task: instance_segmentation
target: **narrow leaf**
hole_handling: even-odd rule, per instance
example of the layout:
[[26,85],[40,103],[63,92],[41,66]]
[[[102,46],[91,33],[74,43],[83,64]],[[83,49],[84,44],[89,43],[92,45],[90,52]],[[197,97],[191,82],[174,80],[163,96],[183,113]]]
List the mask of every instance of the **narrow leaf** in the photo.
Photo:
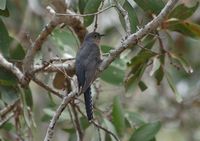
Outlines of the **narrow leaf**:
[[186,21],[181,21],[176,19],[172,19],[170,20],[169,20],[166,28],[170,29],[169,30],[178,32],[182,34],[193,38],[198,38],[196,37],[200,38],[200,25],[197,24],[192,22]]
[[116,130],[117,128],[117,131],[121,136],[124,131],[125,127],[125,122],[123,109],[120,101],[119,97],[115,97],[114,99],[112,113],[113,125],[114,123]]
[[130,139],[128,140],[131,141],[148,141],[152,140],[160,129],[161,127],[161,123],[159,122],[155,122],[153,123],[148,123],[143,125],[134,131]]
[[169,85],[171,89],[172,90],[176,97],[176,101],[179,103],[183,102],[181,101],[183,100],[181,95],[180,94],[177,90],[172,78],[170,74],[166,71],[165,74],[166,77]]
[[11,39],[9,36],[8,32],[2,20],[1,19],[0,17],[0,36],[1,34],[0,43],[0,50],[6,58],[7,56],[8,58],[9,48],[9,47]]
[[179,19],[184,20],[188,18],[193,15],[197,8],[198,8],[199,4],[199,2],[197,2],[196,5],[195,5],[192,7],[188,7],[184,4],[181,4],[179,5],[175,8],[173,10],[169,15],[168,18],[175,18]]
[[[99,7],[101,3],[101,0],[88,0],[87,4],[86,5],[84,10],[84,14],[89,14],[97,12]],[[90,25],[90,23],[91,25],[94,19],[94,16],[87,16],[85,17],[84,18],[84,24],[86,27]]]
[[19,44],[15,47],[11,49],[10,48],[9,54],[10,52],[10,58],[20,60],[24,59],[25,55],[25,52],[22,46],[20,45],[22,44],[17,43]]
[[187,73],[193,73],[193,70],[188,61],[182,57],[177,55],[173,53],[170,53],[170,56],[175,59],[179,61],[179,62],[185,70]]
[[[137,26],[139,22],[137,16],[137,15],[134,9],[131,5],[128,0],[126,0],[124,3],[123,7],[128,13],[129,20],[130,22],[131,32],[133,33],[137,30]],[[121,24],[124,25],[123,27],[125,28],[125,24],[124,17],[122,17],[121,16],[120,21],[124,23]]]
[[137,4],[137,5],[141,7],[145,12],[158,14],[160,12],[164,6],[164,4],[162,0],[134,0]]
[[160,60],[156,57],[154,57],[153,62],[153,66],[151,71],[150,72],[150,76],[154,76],[152,75],[159,69],[161,64],[160,65]]
[[27,104],[27,106],[31,108],[32,110],[33,106],[33,99],[31,90],[28,86],[27,88],[24,88],[25,98],[25,100]]
[[[114,133],[116,137],[117,135],[117,133],[115,128],[112,123],[108,120],[104,118],[103,120],[103,124],[105,124],[106,128],[107,129],[113,133],[113,135]],[[112,141],[116,141],[116,140],[113,136],[109,134],[111,138]]]
[[161,85],[160,84],[163,78],[164,74],[163,67],[161,65],[158,70],[153,74],[155,74],[156,82],[157,80],[157,85]]
[[2,10],[0,8],[0,16],[9,17],[10,14],[8,9],[6,5],[6,9]]
[[141,80],[138,84],[141,91],[144,91],[148,88],[146,84],[142,81]]
[[137,127],[142,125],[145,124],[145,121],[142,116],[137,113],[133,112],[127,112],[127,116],[126,117],[127,119],[133,127],[137,126]]
[[131,76],[126,80],[125,84],[125,88],[127,93],[132,92],[133,93],[136,89],[136,88],[138,85],[139,81],[140,81],[146,67],[146,64],[144,64],[140,66],[136,72],[137,73],[133,73],[135,74]]
[[118,85],[122,84],[124,76],[124,70],[123,70],[115,65],[116,64],[112,64],[101,74],[100,78],[105,81],[109,83],[114,85]]
[[78,4],[80,13],[83,14],[84,13],[84,9],[88,0],[79,0],[79,3]]
[[1,10],[5,10],[6,6],[6,0],[0,0],[0,8]]

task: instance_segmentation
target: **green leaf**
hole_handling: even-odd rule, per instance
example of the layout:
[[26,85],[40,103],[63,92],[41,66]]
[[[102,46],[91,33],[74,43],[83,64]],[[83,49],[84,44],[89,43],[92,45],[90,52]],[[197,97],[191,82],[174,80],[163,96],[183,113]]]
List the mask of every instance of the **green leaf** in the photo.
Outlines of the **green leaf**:
[[[89,14],[97,12],[99,7],[101,3],[101,0],[88,0],[87,4],[86,5],[84,10],[84,14]],[[90,25],[90,23],[91,25],[94,19],[94,16],[87,16],[85,17],[84,18],[84,26],[86,26],[86,27]]]
[[177,7],[173,9],[173,11],[169,14],[168,18],[175,18],[179,19],[184,20],[188,18],[193,15],[194,11],[195,12],[199,5],[199,2],[197,2],[195,6],[191,7],[188,7],[183,4],[178,5]]
[[175,95],[176,97],[176,101],[179,103],[181,103],[183,99],[182,98],[182,97],[179,92],[178,92],[174,83],[171,75],[169,75],[171,74],[166,71],[165,74],[166,77],[169,85],[171,89]]
[[10,14],[8,9],[6,5],[6,9],[2,10],[0,8],[0,16],[9,17]]
[[[104,71],[103,72],[100,77],[103,80],[114,85],[119,85],[123,83],[124,75],[125,66],[125,62],[121,59],[117,59]],[[107,53],[112,49],[113,49],[112,47],[105,45],[101,45],[101,49],[102,53]]]
[[200,35],[200,25],[187,21],[181,21],[176,19],[172,19],[168,21],[167,28],[172,31],[175,31],[187,36],[194,38],[196,37],[196,38],[198,37],[199,39]]
[[84,13],[84,9],[88,0],[79,0],[78,4],[80,13],[83,14]]
[[16,78],[11,72],[4,69],[5,68],[0,67],[0,85],[3,86],[13,86],[17,84],[17,82]]
[[182,66],[186,72],[187,73],[193,73],[193,70],[191,66],[188,61],[184,58],[173,53],[170,53],[170,56],[178,61],[179,61],[179,62]]
[[142,116],[137,113],[133,112],[127,112],[127,116],[126,117],[129,122],[133,127],[137,126],[141,126],[141,125],[145,124],[145,121]]
[[0,96],[3,102],[4,101],[6,103],[12,103],[13,101],[18,99],[18,97],[19,89],[15,86],[4,86],[0,85]]
[[66,129],[61,129],[64,131],[71,134],[76,132],[75,128],[64,128]]
[[7,131],[7,132],[11,131],[14,127],[14,125],[13,124],[9,122],[5,122],[0,128],[1,128]]
[[130,141],[148,141],[152,140],[160,129],[161,127],[161,123],[159,122],[156,122],[152,123],[148,123],[143,125],[134,131],[129,140]]
[[109,53],[110,50],[113,49],[113,48],[107,45],[102,45],[100,46],[101,48],[102,53]]
[[8,32],[2,20],[1,19],[0,17],[0,36],[1,34],[0,43],[0,50],[6,58],[7,56],[8,58],[9,48],[9,47],[11,39],[9,36]]
[[30,112],[30,107],[27,105],[26,96],[24,89],[19,86],[20,94],[22,103],[23,107],[22,105],[23,109],[23,115],[26,125],[30,128],[31,128],[33,124],[32,119]]
[[[137,15],[134,9],[128,1],[129,0],[126,0],[124,3],[123,7],[128,13],[130,24],[132,34],[133,33],[137,30],[137,26],[139,23],[137,16]],[[120,20],[122,25],[124,28],[125,29],[126,29],[125,25],[125,21],[123,16],[119,13]]]
[[82,117],[80,119],[80,124],[82,128],[82,129],[86,130],[89,126],[90,125],[87,119],[88,118]]
[[[132,68],[130,69],[134,72],[136,72],[139,67],[145,63],[147,63],[150,59],[152,57],[156,55],[156,53],[155,53],[144,49],[140,51],[137,55],[132,58],[130,62],[127,63],[127,66]],[[145,46],[145,48],[150,49],[152,48],[155,42],[155,40],[152,40],[148,42]]]
[[25,52],[22,46],[18,43],[18,45],[14,48],[10,49],[10,58],[19,60],[23,60],[25,56]]
[[55,45],[59,47],[60,50],[63,54],[63,51],[66,52],[71,55],[74,56],[76,55],[76,52],[78,48],[80,43],[79,42],[77,37],[75,37],[71,31],[67,30],[66,30],[57,29],[53,31],[51,38],[54,42]]
[[[113,135],[114,133],[116,137],[117,135],[116,130],[112,123],[108,120],[104,118],[103,120],[103,124],[106,126],[106,130],[107,129],[113,133]],[[112,141],[116,141],[116,140],[113,136],[109,134],[112,140]],[[106,135],[107,135],[107,134],[106,133]]]
[[140,81],[146,67],[146,64],[144,64],[140,66],[139,67],[135,73],[126,80],[125,84],[125,88],[127,93],[132,92],[132,93],[137,89],[135,88],[139,85],[138,84]]
[[[43,111],[47,116],[52,117],[54,116],[56,110],[54,110],[51,108],[44,108]],[[58,121],[60,122],[65,121],[67,120],[65,119],[70,119],[70,116],[68,112],[66,111],[62,112],[62,113]]]
[[164,5],[163,1],[161,0],[134,0],[137,4],[138,6],[142,8],[145,12],[158,14],[163,9]]
[[75,133],[71,134],[69,134],[69,138],[68,141],[77,141],[77,134]]
[[33,99],[31,90],[28,86],[27,88],[24,88],[25,98],[25,102],[26,100],[27,106],[29,106],[32,110],[33,106]]
[[117,3],[118,1],[120,5],[123,5],[124,4],[126,0],[117,0]]
[[139,83],[138,84],[141,91],[145,91],[148,87],[147,86],[143,81],[139,81]]
[[161,65],[159,68],[154,74],[157,81],[157,85],[161,85],[160,84],[163,78],[164,74],[163,67]]
[[0,8],[1,10],[5,10],[6,6],[6,0],[0,0]]
[[159,69],[161,64],[159,59],[156,57],[154,57],[153,62],[153,66],[151,71],[150,72],[150,76],[154,76],[152,75]]
[[109,83],[114,85],[118,85],[122,84],[124,76],[124,70],[123,70],[115,65],[113,64],[112,64],[104,71],[103,71],[100,77],[101,79]]
[[150,58],[156,55],[156,53],[153,53],[149,51],[144,50],[146,51],[140,51],[142,52],[138,53],[138,55],[131,59],[131,63],[128,63],[128,65],[130,68],[131,66],[133,71],[137,70],[137,68],[141,65],[145,63],[147,63],[147,60],[148,62]]
[[114,99],[112,113],[112,117],[113,123],[117,131],[121,136],[124,131],[125,127],[125,122],[123,109],[119,98],[117,95]]

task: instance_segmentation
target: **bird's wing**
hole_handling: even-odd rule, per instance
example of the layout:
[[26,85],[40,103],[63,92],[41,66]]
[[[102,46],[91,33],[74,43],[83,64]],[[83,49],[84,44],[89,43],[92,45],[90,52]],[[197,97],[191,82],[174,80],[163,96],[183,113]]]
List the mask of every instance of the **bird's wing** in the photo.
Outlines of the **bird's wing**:
[[76,66],[76,73],[78,81],[78,84],[79,88],[84,86],[85,80],[85,69],[81,63],[77,63]]
[[95,74],[97,70],[98,64],[96,60],[92,60],[88,66],[86,71],[85,69],[85,82],[82,90],[84,93],[91,84],[94,80]]

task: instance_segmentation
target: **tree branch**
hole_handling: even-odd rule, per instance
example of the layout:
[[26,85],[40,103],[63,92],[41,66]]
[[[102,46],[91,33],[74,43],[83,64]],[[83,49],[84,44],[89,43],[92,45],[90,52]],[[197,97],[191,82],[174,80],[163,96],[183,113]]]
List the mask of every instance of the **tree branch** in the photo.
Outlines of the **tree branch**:
[[8,105],[0,111],[0,117],[3,117],[11,111],[16,107],[20,100],[21,99],[18,99],[13,102],[15,103],[13,103],[9,105]]
[[73,60],[71,61],[70,61],[66,63],[52,63],[47,65],[49,66],[44,65],[46,64],[40,65],[34,65],[33,71],[34,73],[43,72],[66,72],[68,74],[72,74],[70,73],[74,72],[73,75],[75,72],[75,67],[74,65],[75,61]]
[[25,83],[24,75],[23,74],[19,69],[20,68],[18,68],[13,64],[9,62],[5,59],[1,53],[0,54],[0,66],[1,66],[9,71],[11,71],[17,78],[20,83],[23,84]]

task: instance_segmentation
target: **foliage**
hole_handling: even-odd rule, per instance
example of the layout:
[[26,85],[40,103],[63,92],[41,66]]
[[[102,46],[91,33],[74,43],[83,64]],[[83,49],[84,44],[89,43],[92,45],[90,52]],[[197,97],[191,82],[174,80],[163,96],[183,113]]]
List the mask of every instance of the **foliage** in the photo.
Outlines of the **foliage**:
[[[190,19],[195,13],[199,6],[199,1],[191,7],[185,4],[180,4],[175,7],[157,30],[141,39],[136,46],[130,46],[126,53],[123,54],[112,63],[100,76],[100,82],[104,85],[108,85],[115,88],[120,88],[124,93],[113,90],[111,93],[121,93],[116,96],[111,95],[108,103],[101,104],[104,102],[95,102],[95,116],[101,126],[112,132],[116,136],[122,140],[137,141],[155,141],[157,133],[159,132],[162,122],[154,122],[142,119],[142,114],[129,108],[127,111],[129,104],[124,99],[131,97],[138,92],[138,87],[143,93],[152,87],[147,81],[149,78],[158,85],[163,85],[167,82],[167,86],[175,95],[176,102],[180,102],[183,100],[182,95],[176,88],[177,79],[185,79],[181,76],[188,76],[193,72],[192,63],[188,61],[188,54],[182,51],[182,49],[178,50],[174,33],[177,33],[176,37],[184,37],[184,40],[199,40],[200,34],[200,27],[198,23]],[[38,89],[33,86],[25,88],[21,87],[16,78],[11,72],[6,70],[0,66],[0,110],[20,99],[21,104],[17,104],[12,111],[14,113],[13,120],[9,120],[2,125],[0,124],[1,131],[12,133],[27,140],[31,140],[31,132],[35,133],[34,128],[41,131],[39,128],[41,123],[48,123],[60,103],[49,93],[49,97],[45,99],[43,104],[37,105],[33,97],[33,92],[41,99],[44,92],[36,93]],[[7,60],[16,62],[15,65],[22,69],[19,62],[22,62],[26,54],[26,47],[16,34],[18,30],[17,23],[13,22],[12,17],[11,8],[18,5],[24,10],[27,6],[24,1],[16,2],[11,2],[7,0],[0,0],[0,51]],[[131,33],[135,32],[146,22],[153,19],[153,16],[158,14],[166,4],[161,0],[134,0],[134,2],[130,0],[120,1],[123,8],[127,11],[131,26]],[[47,42],[53,47],[58,56],[67,56],[74,57],[80,44],[78,37],[72,32],[70,28],[57,28],[52,34]],[[77,140],[76,131],[70,112],[74,108],[69,105],[68,110],[64,111],[58,122],[59,128],[69,136],[68,140],[73,141]],[[75,4],[80,14],[89,14],[97,12],[102,8],[103,2],[99,0],[80,0]],[[78,113],[78,118],[80,122],[80,126],[84,133],[91,138],[99,135],[88,133],[93,127],[82,114]],[[47,85],[56,87],[53,89],[62,89],[58,86],[52,85],[52,78],[55,74],[50,73],[41,76]],[[92,26],[95,20],[94,16],[87,16],[83,17],[84,27]],[[105,41],[105,44],[101,45],[102,54],[106,54],[116,47],[111,45]],[[119,11],[115,8],[119,17],[119,27],[125,30],[125,22],[124,18]],[[102,138],[106,141],[115,140],[113,136],[107,132],[100,132]],[[13,140],[7,134],[3,134],[0,140]],[[37,61],[46,57],[42,53],[37,56]],[[164,38],[168,39],[168,44],[159,36],[164,33]],[[41,25],[45,22],[39,17],[37,22]],[[42,114],[33,110],[39,109],[41,105],[44,106],[40,109]],[[84,106],[80,105],[80,110],[84,112]],[[2,119],[9,115],[0,115]],[[60,81],[64,81],[64,76],[61,76]],[[113,24],[111,29],[114,29],[116,25]],[[31,28],[34,23],[29,22]],[[181,69],[177,73],[175,68]],[[108,4],[114,1],[108,0]],[[30,33],[34,37],[36,33]],[[23,15],[17,15],[22,18]],[[107,92],[102,92],[102,96],[104,94]],[[46,131],[42,131],[44,135]],[[48,44],[43,45],[48,47]],[[146,19],[143,21],[140,19]],[[145,75],[147,72],[149,75]],[[40,114],[40,116],[35,115]]]

